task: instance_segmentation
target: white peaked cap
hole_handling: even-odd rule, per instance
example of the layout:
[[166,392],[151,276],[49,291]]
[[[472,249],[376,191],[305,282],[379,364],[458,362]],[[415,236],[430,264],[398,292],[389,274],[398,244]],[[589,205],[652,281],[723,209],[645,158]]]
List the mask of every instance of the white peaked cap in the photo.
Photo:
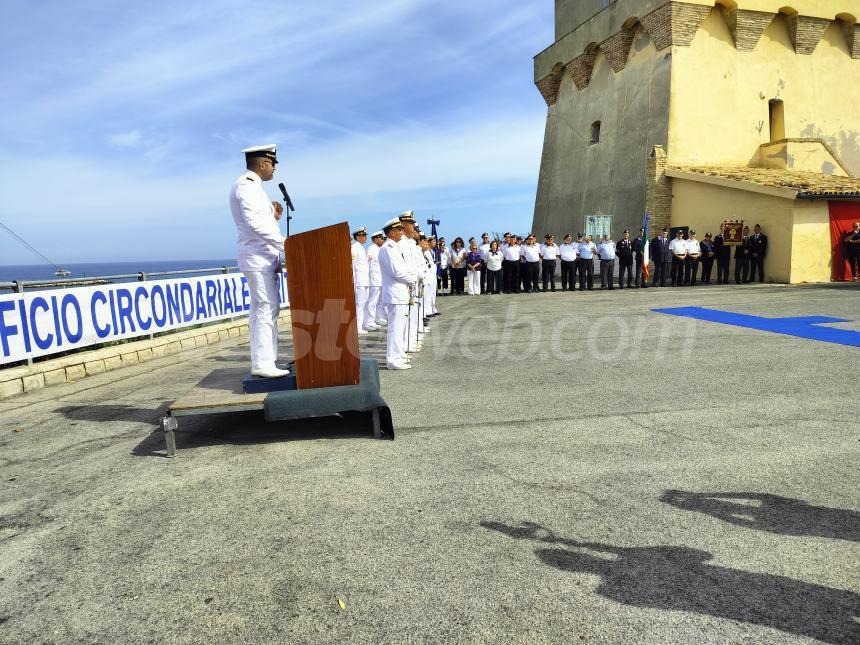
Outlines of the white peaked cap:
[[276,144],[266,144],[268,145],[255,146],[244,149],[241,152],[245,154],[257,152],[269,152],[276,153]]
[[384,237],[385,235],[383,231],[381,230],[374,232],[371,236],[371,238],[380,237]]
[[388,221],[383,225],[383,229],[387,229],[392,227],[396,225],[401,225],[401,223],[399,217],[396,217]]

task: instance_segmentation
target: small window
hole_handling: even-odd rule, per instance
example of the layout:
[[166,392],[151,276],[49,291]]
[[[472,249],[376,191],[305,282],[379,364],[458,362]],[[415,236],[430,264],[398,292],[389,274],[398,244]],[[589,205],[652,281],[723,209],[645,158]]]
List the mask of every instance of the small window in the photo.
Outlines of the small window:
[[601,121],[595,121],[591,126],[591,137],[590,144],[593,145],[599,143],[600,139]]

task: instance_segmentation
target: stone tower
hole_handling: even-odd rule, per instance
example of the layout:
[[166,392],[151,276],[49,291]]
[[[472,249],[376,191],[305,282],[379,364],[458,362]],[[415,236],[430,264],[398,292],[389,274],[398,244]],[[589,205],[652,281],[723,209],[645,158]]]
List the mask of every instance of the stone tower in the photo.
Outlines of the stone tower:
[[549,107],[532,230],[537,234],[579,232],[589,214],[611,215],[614,238],[625,228],[637,232],[647,207],[653,228],[670,224],[671,186],[660,170],[676,164],[780,168],[846,176],[860,173],[860,31],[860,0],[556,0],[556,42],[534,58],[535,84]]

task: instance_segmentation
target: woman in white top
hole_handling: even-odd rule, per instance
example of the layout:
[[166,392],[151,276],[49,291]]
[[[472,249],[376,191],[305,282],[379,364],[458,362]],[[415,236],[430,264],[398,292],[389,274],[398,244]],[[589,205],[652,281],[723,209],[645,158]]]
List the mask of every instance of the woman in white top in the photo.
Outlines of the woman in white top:
[[499,248],[499,244],[497,240],[493,240],[488,251],[485,256],[486,267],[487,271],[487,280],[486,293],[491,294],[500,294],[502,286],[502,269],[503,255]]
[[450,257],[448,248],[446,246],[444,238],[440,238],[438,245],[439,267],[437,286],[440,294],[444,296],[450,294],[449,281],[449,271]]
[[466,274],[466,260],[467,252],[464,246],[464,242],[461,237],[457,237],[452,244],[451,250],[449,254],[452,283],[452,288],[451,292],[457,295],[464,295],[464,285]]

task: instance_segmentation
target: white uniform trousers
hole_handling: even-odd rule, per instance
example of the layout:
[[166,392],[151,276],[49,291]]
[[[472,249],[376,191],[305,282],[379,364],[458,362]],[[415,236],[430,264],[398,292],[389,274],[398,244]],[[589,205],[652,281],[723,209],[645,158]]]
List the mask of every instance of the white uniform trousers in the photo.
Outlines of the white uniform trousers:
[[367,304],[369,293],[369,287],[365,286],[355,286],[356,321],[357,330],[364,330],[367,322],[366,316],[367,310]]
[[407,357],[404,332],[407,327],[407,313],[409,306],[405,304],[398,305],[394,304],[382,304],[388,324],[386,329],[387,337],[386,360],[387,366],[403,363]]
[[247,280],[250,304],[249,315],[249,332],[252,370],[263,370],[275,368],[278,348],[278,334],[277,321],[280,309],[277,274],[272,271],[247,271],[243,273]]
[[436,289],[435,280],[429,280],[425,282],[424,293],[424,317],[428,316],[434,312],[434,307],[433,303],[435,299],[435,293]]
[[373,323],[378,323],[379,321],[384,319],[384,314],[380,309],[378,303],[381,293],[381,286],[370,286],[366,309],[366,324]]
[[480,295],[480,277],[481,275],[480,271],[474,270],[467,270],[467,293],[470,295]]

